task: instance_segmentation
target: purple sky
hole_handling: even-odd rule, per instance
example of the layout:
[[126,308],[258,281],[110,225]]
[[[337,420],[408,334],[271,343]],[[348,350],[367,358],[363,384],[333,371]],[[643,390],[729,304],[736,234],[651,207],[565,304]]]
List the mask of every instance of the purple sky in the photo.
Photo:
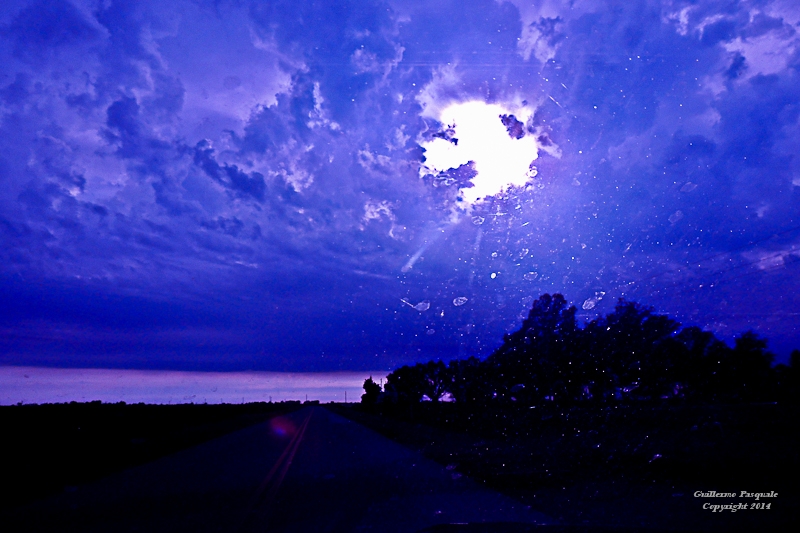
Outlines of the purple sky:
[[98,400],[108,403],[124,402],[129,403],[168,404],[191,403],[232,403],[297,400],[318,400],[322,402],[358,402],[364,392],[362,386],[365,379],[371,376],[377,383],[385,378],[385,372],[278,373],[262,372],[196,372],[153,370],[129,370],[0,366],[0,405],[58,403],[74,401],[87,402]]
[[800,4],[787,1],[436,1],[227,1],[5,0],[0,15],[0,364],[154,369],[319,371],[389,369],[406,362],[490,354],[542,292],[561,292],[581,309],[582,320],[607,312],[623,296],[730,340],[749,328],[766,337],[781,359],[800,344]]

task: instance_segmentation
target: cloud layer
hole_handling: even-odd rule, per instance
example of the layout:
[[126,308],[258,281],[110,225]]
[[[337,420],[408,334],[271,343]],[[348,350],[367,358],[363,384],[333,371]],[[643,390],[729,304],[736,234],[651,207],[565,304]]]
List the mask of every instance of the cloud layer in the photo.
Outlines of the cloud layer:
[[[295,369],[388,368],[402,361],[488,353],[540,292],[558,290],[589,313],[605,312],[623,295],[728,337],[751,327],[766,335],[784,352],[798,336],[796,260],[800,252],[799,9],[788,1],[724,2],[513,2],[173,2],[25,1],[5,2],[0,13],[0,284],[3,363],[158,367]],[[537,170],[505,181],[515,185],[483,189],[480,176],[495,147],[453,144],[448,122],[467,101],[498,111],[496,128],[512,146],[528,141]],[[463,150],[455,167],[437,162],[437,146]]]

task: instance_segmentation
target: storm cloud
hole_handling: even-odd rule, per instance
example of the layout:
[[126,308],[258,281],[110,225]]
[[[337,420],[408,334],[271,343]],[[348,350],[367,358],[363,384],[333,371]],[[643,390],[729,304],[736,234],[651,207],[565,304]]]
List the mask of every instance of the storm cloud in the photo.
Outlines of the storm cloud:
[[[14,0],[0,7],[0,275],[2,364],[274,370],[388,369],[402,362],[490,353],[542,292],[560,292],[581,308],[583,320],[610,311],[620,296],[632,299],[727,338],[753,327],[784,357],[798,336],[797,264],[800,253],[800,10],[790,2],[546,1],[395,2],[35,1]],[[480,154],[466,154],[447,168],[434,168],[433,141],[468,150],[471,143],[443,111],[472,101],[492,108],[505,141],[528,146],[522,178],[463,202],[482,172]]]

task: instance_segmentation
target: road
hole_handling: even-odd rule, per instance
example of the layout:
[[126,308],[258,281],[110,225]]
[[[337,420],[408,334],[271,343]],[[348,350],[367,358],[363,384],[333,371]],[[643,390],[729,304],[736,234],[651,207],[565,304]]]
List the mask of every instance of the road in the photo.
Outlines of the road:
[[5,531],[112,532],[350,532],[358,531],[415,532],[437,524],[491,522],[552,523],[545,515],[481,486],[368,429],[320,407],[314,406],[253,426],[111,476],[0,516]]

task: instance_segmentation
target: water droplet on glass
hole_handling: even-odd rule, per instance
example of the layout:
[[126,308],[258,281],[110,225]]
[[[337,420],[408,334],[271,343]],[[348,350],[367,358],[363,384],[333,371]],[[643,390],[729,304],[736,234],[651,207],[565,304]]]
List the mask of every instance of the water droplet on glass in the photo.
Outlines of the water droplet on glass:
[[696,189],[698,185],[691,182],[687,182],[681,187],[680,192],[684,192],[685,193],[690,192]]
[[674,224],[681,220],[684,216],[682,212],[683,211],[678,210],[673,214],[668,219],[670,223]]
[[537,279],[538,278],[538,274],[539,273],[531,271],[533,272],[528,272],[523,275],[523,279],[528,281],[532,281]]
[[472,217],[472,221],[474,225],[481,225],[484,223],[485,219],[484,217],[479,216],[475,215],[477,216]]
[[461,296],[462,297],[458,297],[453,300],[453,305],[456,306],[461,306],[465,304],[468,300],[468,298]]
[[496,258],[498,256],[497,252],[492,252],[491,257]]
[[414,306],[414,309],[419,310],[417,311],[423,312],[429,309],[430,307],[430,302],[428,301],[422,301]]
[[494,279],[498,276],[497,275],[496,273],[491,273],[490,277],[492,278],[490,279]]
[[599,301],[601,301],[606,292],[600,290],[599,292],[595,292],[595,296],[585,300],[582,306],[583,310],[591,310],[596,306]]
[[428,329],[426,332],[427,335],[434,335],[436,331],[434,330],[436,329]]

